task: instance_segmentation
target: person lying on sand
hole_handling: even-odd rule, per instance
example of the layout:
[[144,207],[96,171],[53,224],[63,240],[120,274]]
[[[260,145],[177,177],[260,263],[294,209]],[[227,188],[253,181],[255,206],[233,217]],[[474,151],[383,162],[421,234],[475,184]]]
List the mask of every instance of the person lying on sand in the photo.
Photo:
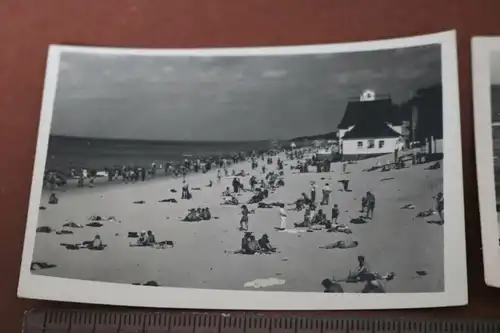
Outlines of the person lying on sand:
[[72,221],[69,221],[67,222],[62,225],[63,227],[76,228],[83,228],[85,227],[81,224],[76,224],[76,223]]
[[434,213],[433,209],[428,209],[430,210],[423,211],[418,213],[417,216],[419,218],[428,217],[433,215]]
[[169,199],[164,199],[158,201],[161,203],[177,203],[177,200],[173,198],[167,198]]
[[239,201],[238,200],[235,196],[231,196],[231,198],[227,200],[226,200],[222,203],[220,204],[223,205],[237,205],[235,206],[239,205]]
[[58,204],[58,199],[55,194],[56,193],[51,193],[48,201],[49,204]]
[[66,249],[73,250],[77,250],[87,248],[85,249],[94,250],[103,250],[108,246],[104,244],[103,244],[101,239],[99,235],[96,235],[92,241],[84,241],[83,243],[79,244],[67,244],[63,243],[59,244],[66,247]]
[[53,264],[49,264],[45,262],[41,262],[33,261],[30,266],[30,270],[43,269],[47,269],[57,267],[57,265]]
[[324,249],[337,249],[335,248],[344,249],[353,248],[358,246],[359,242],[357,241],[346,240],[346,241],[341,240],[334,242],[334,243],[323,246],[319,246],[319,248]]
[[340,232],[348,234],[352,234],[352,230],[347,226],[342,224],[336,224],[334,225],[330,225],[330,227],[326,226],[328,232]]
[[321,283],[324,288],[325,288],[324,293],[342,293],[344,292],[343,289],[340,284],[329,279],[324,279]]
[[252,196],[247,203],[250,204],[258,203],[264,200],[264,196],[262,192],[263,191],[258,191],[258,193]]

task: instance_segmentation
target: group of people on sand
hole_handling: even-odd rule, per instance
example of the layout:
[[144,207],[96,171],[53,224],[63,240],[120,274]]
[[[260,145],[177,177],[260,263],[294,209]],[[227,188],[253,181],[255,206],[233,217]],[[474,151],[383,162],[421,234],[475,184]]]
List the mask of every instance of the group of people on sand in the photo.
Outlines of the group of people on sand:
[[205,208],[201,208],[193,209],[195,208],[190,209],[188,213],[182,220],[182,221],[189,222],[197,222],[205,220],[211,220],[212,216],[212,215],[209,208],[207,207]]
[[154,234],[151,230],[146,231],[142,231],[139,233],[139,237],[136,242],[136,244],[130,244],[130,246],[152,246],[156,244],[156,238]]
[[344,293],[343,289],[339,282],[357,283],[361,282],[365,283],[364,287],[360,293],[385,293],[385,288],[381,281],[391,281],[396,276],[393,272],[383,275],[372,271],[371,268],[366,261],[364,256],[357,256],[358,264],[356,268],[350,272],[347,278],[343,281],[336,280],[335,278],[329,279],[325,279],[320,283],[323,285],[325,293]]
[[236,254],[243,254],[252,255],[257,253],[262,254],[268,254],[276,252],[276,248],[271,245],[269,238],[267,234],[263,234],[261,238],[258,241],[253,234],[254,233],[246,231],[244,234],[241,241],[241,248],[233,252]]

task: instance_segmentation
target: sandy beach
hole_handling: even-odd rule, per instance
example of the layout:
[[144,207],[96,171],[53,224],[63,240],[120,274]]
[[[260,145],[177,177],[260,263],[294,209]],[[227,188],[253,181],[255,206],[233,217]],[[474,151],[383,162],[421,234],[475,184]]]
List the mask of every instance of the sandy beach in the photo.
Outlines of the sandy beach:
[[[279,252],[268,255],[241,255],[224,252],[239,249],[243,233],[239,230],[240,206],[222,206],[221,194],[225,187],[231,186],[232,177],[224,178],[218,184],[215,172],[188,175],[187,179],[191,188],[198,187],[202,190],[192,191],[193,200],[180,200],[182,179],[163,178],[139,183],[70,190],[59,193],[58,205],[47,205],[48,192],[43,193],[42,204],[47,210],[40,210],[38,225],[59,229],[66,220],[85,225],[91,215],[114,216],[122,223],[104,222],[102,227],[94,228],[71,229],[75,234],[63,235],[37,233],[33,260],[56,264],[54,268],[34,270],[34,274],[129,284],[153,280],[163,286],[173,287],[248,290],[243,284],[256,279],[275,278],[285,280],[285,284],[269,286],[258,290],[323,292],[321,281],[326,278],[344,279],[357,265],[357,255],[364,255],[372,270],[383,273],[395,272],[395,279],[386,283],[386,292],[438,292],[444,290],[443,251],[444,247],[443,226],[426,221],[440,219],[437,215],[426,218],[415,218],[418,212],[435,208],[434,195],[442,190],[442,169],[426,170],[430,163],[412,166],[399,170],[367,172],[363,170],[393,158],[387,155],[360,161],[348,166],[348,174],[342,174],[340,163],[332,163],[332,172],[318,174],[311,167],[309,173],[297,173],[289,167],[297,162],[285,160],[284,177],[285,185],[269,195],[265,202],[293,202],[304,192],[309,193],[309,182],[315,180],[318,186],[318,198],[324,183],[329,182],[333,190],[329,206],[320,206],[330,219],[333,203],[339,204],[340,213],[339,223],[348,225],[354,233],[348,235],[343,233],[280,231],[273,230],[280,224],[278,208],[260,210],[256,204],[248,205],[249,209],[255,209],[256,213],[249,216],[249,228],[258,239],[265,232]],[[144,247],[128,247],[135,239],[127,237],[128,231],[153,230],[157,240],[173,240],[176,246],[162,250]],[[350,219],[360,216],[361,198],[369,190],[377,197],[374,218],[365,224],[351,224]],[[107,248],[102,251],[79,250],[75,251],[65,249],[59,243],[78,243],[93,239],[96,234],[100,235]],[[209,207],[215,219],[198,223],[181,222],[189,208]],[[346,239],[359,240],[359,247],[348,249],[321,249],[317,247]],[[304,213],[288,210],[288,228],[293,230],[293,222],[302,222]],[[233,167],[238,171],[242,169],[261,178],[260,169],[251,172],[250,161]],[[359,292],[364,286],[360,283],[354,284],[342,283],[345,292]],[[351,192],[341,192],[341,179],[349,179]],[[238,198],[244,204],[251,196],[251,192],[245,192]],[[161,203],[157,201],[174,197],[179,203]],[[414,204],[416,209],[400,209],[405,204]],[[240,178],[247,188],[250,176]],[[142,199],[145,204],[133,204]],[[206,187],[211,179],[214,186]],[[270,170],[277,168],[274,162]]]

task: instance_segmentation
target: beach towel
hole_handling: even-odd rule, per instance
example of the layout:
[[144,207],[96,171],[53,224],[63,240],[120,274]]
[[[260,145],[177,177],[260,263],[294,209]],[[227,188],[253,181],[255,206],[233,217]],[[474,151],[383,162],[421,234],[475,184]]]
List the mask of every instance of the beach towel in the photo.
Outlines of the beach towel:
[[270,277],[272,278],[266,278],[258,279],[251,281],[247,282],[244,284],[244,288],[253,288],[257,289],[264,288],[275,285],[282,285],[286,283],[286,280],[274,278],[275,277]]

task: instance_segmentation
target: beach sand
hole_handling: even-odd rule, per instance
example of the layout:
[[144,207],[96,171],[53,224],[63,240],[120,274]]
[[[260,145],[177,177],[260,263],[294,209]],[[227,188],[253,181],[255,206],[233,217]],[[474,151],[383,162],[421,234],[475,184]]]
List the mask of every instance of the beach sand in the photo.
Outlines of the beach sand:
[[[424,219],[415,217],[419,211],[435,208],[434,194],[442,190],[442,170],[425,170],[429,163],[400,170],[365,172],[361,170],[374,166],[379,159],[384,163],[392,157],[388,155],[361,161],[348,166],[348,175],[341,174],[341,163],[332,163],[332,172],[296,174],[289,166],[297,161],[285,161],[285,186],[277,189],[265,202],[293,202],[304,192],[309,193],[309,182],[315,180],[318,186],[317,197],[321,197],[321,189],[325,182],[329,182],[333,190],[329,207],[322,206],[329,219],[334,202],[340,207],[339,223],[348,225],[354,231],[351,235],[321,231],[297,233],[279,232],[274,230],[280,223],[278,208],[258,209],[256,204],[247,206],[257,212],[249,216],[249,227],[258,239],[265,232],[279,252],[269,255],[239,255],[224,252],[240,248],[242,233],[239,229],[240,206],[221,206],[221,194],[226,186],[231,186],[232,177],[223,178],[219,185],[215,173],[188,175],[189,187],[200,187],[201,191],[192,191],[193,200],[180,200],[182,179],[163,178],[139,183],[70,190],[59,194],[59,205],[47,205],[48,193],[43,192],[42,203],[48,209],[39,211],[39,226],[58,228],[67,220],[80,224],[86,224],[90,215],[114,216],[123,223],[103,222],[104,226],[96,228],[71,229],[74,235],[62,235],[37,233],[33,260],[58,265],[54,268],[34,270],[34,274],[98,281],[124,283],[128,284],[153,280],[163,286],[175,287],[243,290],[246,282],[257,279],[274,278],[285,280],[284,284],[271,286],[257,290],[324,292],[320,282],[325,278],[344,279],[357,265],[357,255],[364,255],[372,270],[380,273],[395,272],[395,280],[386,283],[386,292],[439,292],[444,290],[443,252],[444,248],[443,227],[426,221],[440,219],[437,215]],[[128,231],[153,230],[157,240],[173,240],[176,246],[162,250],[150,248],[129,247],[129,243],[137,240],[127,237]],[[360,216],[361,197],[370,189],[376,196],[375,216],[365,224],[349,224],[350,219]],[[92,239],[97,233],[108,247],[103,251],[67,250],[59,243],[77,243]],[[215,219],[198,223],[186,223],[179,220],[189,208],[209,207]],[[321,249],[317,247],[344,239],[359,240],[359,246],[351,249]],[[293,229],[293,223],[302,221],[304,212],[288,211],[288,228]],[[364,286],[360,283],[352,284],[342,283],[345,292],[359,292]],[[341,192],[340,179],[349,179],[352,192]],[[234,167],[250,172],[250,163],[246,162]],[[241,203],[246,202],[252,193],[247,192],[239,197]],[[167,198],[176,198],[177,204],[157,202]],[[410,203],[417,207],[412,210],[399,208]],[[247,188],[249,175],[241,179]],[[416,271],[426,271],[426,276],[417,275]],[[143,199],[146,204],[132,204]],[[213,188],[205,186],[213,180]],[[169,189],[176,189],[178,193],[171,193]]]

